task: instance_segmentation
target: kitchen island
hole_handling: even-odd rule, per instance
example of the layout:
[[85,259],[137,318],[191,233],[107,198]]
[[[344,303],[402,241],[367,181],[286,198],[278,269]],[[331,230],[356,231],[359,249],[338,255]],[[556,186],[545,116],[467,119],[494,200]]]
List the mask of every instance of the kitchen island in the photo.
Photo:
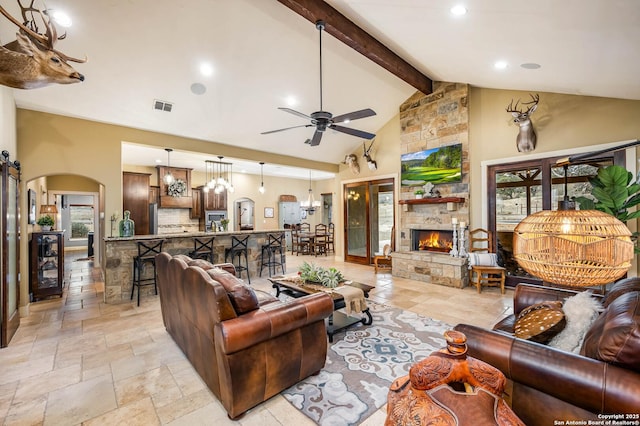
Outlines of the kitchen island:
[[[269,234],[284,233],[284,228],[274,230],[259,230],[216,232],[188,232],[171,234],[149,235],[143,235],[131,237],[108,237],[104,239],[105,245],[104,273],[105,277],[105,303],[114,304],[125,302],[130,300],[132,286],[133,258],[138,255],[137,241],[164,239],[163,250],[173,255],[180,254],[188,255],[194,248],[194,238],[199,237],[203,238],[214,237],[214,263],[224,263],[225,249],[231,247],[231,236],[236,235],[250,235],[248,246],[249,273],[252,278],[260,274],[260,261],[262,245],[267,243]],[[141,287],[143,297],[154,293],[154,289],[152,285]],[[144,273],[146,277],[150,276],[153,267],[148,266]],[[268,274],[268,268],[265,268],[264,274]],[[242,279],[246,279],[245,273]]]

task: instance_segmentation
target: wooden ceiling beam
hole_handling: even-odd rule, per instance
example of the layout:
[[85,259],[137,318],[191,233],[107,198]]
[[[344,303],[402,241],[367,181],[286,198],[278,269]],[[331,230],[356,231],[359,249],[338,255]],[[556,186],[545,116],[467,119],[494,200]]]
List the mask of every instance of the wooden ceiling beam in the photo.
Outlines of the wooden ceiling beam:
[[282,4],[313,23],[319,20],[325,21],[325,31],[382,67],[425,94],[432,94],[432,80],[423,74],[392,51],[328,4],[320,0],[277,0]]

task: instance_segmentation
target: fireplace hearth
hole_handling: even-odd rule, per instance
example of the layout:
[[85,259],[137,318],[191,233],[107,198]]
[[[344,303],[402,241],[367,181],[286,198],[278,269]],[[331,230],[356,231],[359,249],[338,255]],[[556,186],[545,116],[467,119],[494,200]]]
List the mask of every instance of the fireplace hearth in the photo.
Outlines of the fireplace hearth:
[[417,251],[427,251],[444,253],[448,253],[453,247],[453,231],[424,229],[411,229],[412,243],[412,250]]

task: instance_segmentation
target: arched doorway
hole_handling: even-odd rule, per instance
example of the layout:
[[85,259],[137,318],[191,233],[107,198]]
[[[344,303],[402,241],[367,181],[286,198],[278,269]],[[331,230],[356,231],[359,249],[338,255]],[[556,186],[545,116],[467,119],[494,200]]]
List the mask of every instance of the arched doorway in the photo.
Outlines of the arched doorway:
[[249,198],[239,198],[234,203],[234,230],[240,231],[241,230],[253,230],[255,226],[255,216],[254,212],[255,202]]

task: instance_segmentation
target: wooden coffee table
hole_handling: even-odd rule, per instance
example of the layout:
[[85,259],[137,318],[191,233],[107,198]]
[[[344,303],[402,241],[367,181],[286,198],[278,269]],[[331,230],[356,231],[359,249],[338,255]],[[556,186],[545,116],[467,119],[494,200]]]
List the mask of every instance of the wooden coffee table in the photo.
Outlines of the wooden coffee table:
[[[346,307],[345,302],[342,294],[335,292],[327,292],[332,297],[334,306],[334,313],[328,318],[327,331],[329,338],[329,342],[333,342],[333,335],[339,331],[358,323],[365,325],[371,325],[373,320],[369,308],[361,312],[367,316],[363,318],[359,318],[350,316],[336,310]],[[276,290],[276,297],[283,293],[295,298],[297,298],[324,291],[313,284],[312,286],[281,279],[285,277],[273,277],[269,279]],[[362,290],[365,298],[369,298],[369,292],[376,287],[367,284],[351,281],[347,281],[344,285],[355,287]]]

